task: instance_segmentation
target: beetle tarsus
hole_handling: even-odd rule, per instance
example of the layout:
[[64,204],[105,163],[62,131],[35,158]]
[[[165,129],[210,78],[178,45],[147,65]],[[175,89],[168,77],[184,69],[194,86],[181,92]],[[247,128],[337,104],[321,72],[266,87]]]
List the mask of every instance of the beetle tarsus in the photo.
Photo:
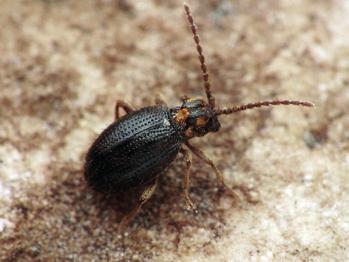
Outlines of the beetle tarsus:
[[222,174],[212,160],[211,160],[198,148],[192,145],[188,142],[186,142],[186,144],[188,147],[195,155],[206,163],[214,169],[216,176],[219,181],[224,188],[235,200],[240,200],[240,198],[238,194],[231,188],[226,184],[224,178]]
[[125,230],[129,224],[140,211],[142,206],[141,204],[137,204],[137,206],[133,208],[131,212],[122,218],[121,222],[119,223],[118,228],[117,230],[119,234],[123,234]]

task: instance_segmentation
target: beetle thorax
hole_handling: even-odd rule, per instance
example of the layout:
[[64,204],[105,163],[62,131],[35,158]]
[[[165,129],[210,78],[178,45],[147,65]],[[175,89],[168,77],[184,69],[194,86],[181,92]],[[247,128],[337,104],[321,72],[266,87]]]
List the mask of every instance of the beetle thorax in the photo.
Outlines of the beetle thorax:
[[184,132],[184,136],[188,139],[195,137],[202,136],[210,132],[216,132],[220,129],[220,124],[216,115],[213,109],[206,103],[200,99],[184,99],[182,105],[173,109],[173,116],[174,120],[181,128]]

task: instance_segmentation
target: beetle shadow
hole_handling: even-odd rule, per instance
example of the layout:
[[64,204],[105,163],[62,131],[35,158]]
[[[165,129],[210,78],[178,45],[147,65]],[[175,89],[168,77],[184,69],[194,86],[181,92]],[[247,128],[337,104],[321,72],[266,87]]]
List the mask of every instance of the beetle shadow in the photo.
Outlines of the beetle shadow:
[[[182,227],[187,226],[201,227],[205,224],[202,222],[208,219],[215,221],[218,224],[224,224],[224,220],[222,215],[223,211],[218,205],[222,197],[231,198],[217,182],[215,177],[208,167],[203,169],[194,165],[191,171],[192,175],[190,190],[190,195],[198,210],[198,214],[191,210],[185,200],[182,185],[184,177],[185,167],[182,157],[178,157],[178,161],[175,161],[165,173],[159,176],[158,184],[155,193],[148,202],[144,205],[140,211],[127,227],[126,232],[129,234],[140,229],[145,230],[155,230],[159,233],[165,232],[169,229],[178,231],[180,233]],[[89,192],[93,197],[93,204],[98,212],[101,219],[104,219],[106,213],[113,214],[115,221],[119,222],[132,211],[138,202],[138,198],[144,189],[143,188],[134,188],[124,192],[109,194],[98,193],[88,188],[83,189]],[[231,199],[232,207],[234,206],[234,199]]]
[[[167,173],[161,176],[156,193],[127,228],[127,234],[123,237],[117,236],[119,221],[129,212],[137,199],[132,191],[109,196],[93,192],[86,184],[83,178],[81,169],[64,163],[51,167],[51,178],[48,183],[43,186],[34,185],[25,196],[15,198],[12,209],[17,214],[15,227],[13,233],[2,239],[4,248],[2,257],[6,260],[31,259],[35,258],[40,260],[67,258],[66,254],[79,257],[83,254],[94,256],[101,256],[111,250],[118,250],[124,254],[124,258],[131,257],[135,254],[151,257],[153,253],[166,246],[171,245],[177,250],[182,238],[190,238],[185,229],[190,228],[204,228],[212,232],[215,237],[219,238],[223,231],[224,221],[223,216],[224,210],[217,204],[221,198],[227,195],[223,192],[218,190],[211,178],[196,174],[198,171],[194,165],[191,192],[191,197],[198,206],[199,212],[196,216],[193,212],[187,210],[181,188],[184,166],[181,161],[176,161],[170,168]],[[164,240],[160,246],[154,238],[150,238],[149,234],[161,235]],[[146,251],[137,245],[143,242],[146,237],[149,247]]]

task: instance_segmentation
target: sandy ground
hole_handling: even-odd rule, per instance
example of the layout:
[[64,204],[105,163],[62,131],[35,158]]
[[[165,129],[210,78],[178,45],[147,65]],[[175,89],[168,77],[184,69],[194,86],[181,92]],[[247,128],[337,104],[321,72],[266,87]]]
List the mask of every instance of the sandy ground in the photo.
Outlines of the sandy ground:
[[282,98],[310,100],[317,105],[315,109],[283,107],[258,110],[223,117],[221,133],[192,141],[215,161],[231,186],[244,185],[250,189],[254,202],[240,194],[241,200],[236,202],[220,189],[211,169],[195,158],[190,195],[199,208],[198,216],[187,210],[181,187],[184,165],[180,155],[160,181],[160,185],[153,198],[128,229],[125,236],[117,235],[116,230],[128,198],[106,199],[87,188],[82,173],[84,155],[95,137],[112,121],[115,99],[123,99],[137,107],[153,104],[155,92],[161,92],[170,106],[178,105],[181,95],[202,96],[199,68],[194,46],[185,19],[181,1],[107,1],[30,0],[24,1],[1,0],[0,6],[0,261],[349,261],[349,114],[349,1],[268,0],[264,1],[212,0],[190,1],[200,30],[216,98],[222,106],[267,99]]

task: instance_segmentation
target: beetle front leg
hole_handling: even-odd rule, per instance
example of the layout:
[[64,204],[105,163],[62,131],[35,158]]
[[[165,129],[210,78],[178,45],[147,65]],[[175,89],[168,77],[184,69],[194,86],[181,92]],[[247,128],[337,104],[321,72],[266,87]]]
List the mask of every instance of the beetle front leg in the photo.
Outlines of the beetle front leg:
[[115,121],[119,119],[120,117],[120,109],[121,107],[124,111],[125,109],[126,114],[130,113],[131,112],[135,110],[127,103],[122,100],[118,100],[116,101],[115,110]]
[[189,150],[186,149],[182,147],[180,151],[183,154],[185,162],[186,162],[186,167],[185,176],[183,184],[184,192],[185,199],[187,203],[194,212],[195,213],[197,213],[198,212],[195,206],[190,198],[189,194],[190,182],[190,170],[192,163],[192,156]]
[[157,178],[154,182],[146,187],[141,194],[138,201],[136,205],[131,211],[131,212],[124,217],[122,219],[118,227],[118,232],[121,233],[124,231],[124,230],[128,225],[135,217],[140,211],[143,205],[151,198],[155,191],[157,184]]
[[208,158],[200,149],[195,147],[188,142],[185,142],[186,146],[198,157],[214,169],[215,173],[217,178],[224,187],[226,189],[227,189],[230,194],[236,199],[240,199],[240,198],[236,192],[225,183],[224,178],[222,174],[213,162],[213,161]]

